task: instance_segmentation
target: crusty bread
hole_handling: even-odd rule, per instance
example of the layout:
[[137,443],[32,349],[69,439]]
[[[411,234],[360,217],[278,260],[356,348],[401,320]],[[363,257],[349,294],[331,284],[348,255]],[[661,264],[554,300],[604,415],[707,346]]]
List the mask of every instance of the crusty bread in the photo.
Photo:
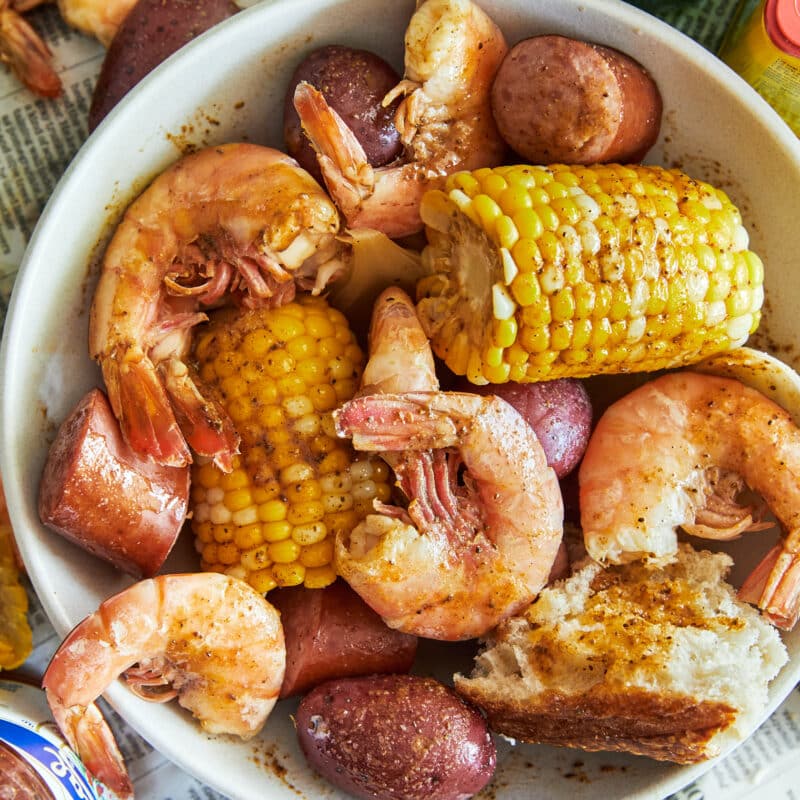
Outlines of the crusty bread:
[[618,750],[686,764],[710,758],[747,733],[766,702],[768,684],[788,658],[777,630],[752,607],[736,599],[734,589],[724,581],[732,560],[724,553],[698,552],[682,544],[676,562],[659,568],[638,563],[604,569],[589,559],[578,565],[572,576],[544,590],[526,612],[500,625],[477,658],[471,677],[455,675],[456,690],[485,711],[492,729],[519,741],[555,744],[591,750]]

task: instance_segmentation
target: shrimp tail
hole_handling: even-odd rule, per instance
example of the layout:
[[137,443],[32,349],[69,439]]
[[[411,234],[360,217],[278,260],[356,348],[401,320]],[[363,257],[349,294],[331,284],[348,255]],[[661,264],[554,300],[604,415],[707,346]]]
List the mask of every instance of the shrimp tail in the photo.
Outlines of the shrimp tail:
[[133,788],[124,761],[110,727],[94,702],[84,707],[80,706],[66,707],[57,699],[53,691],[45,688],[46,696],[57,725],[71,747],[78,755],[89,773],[114,792],[122,800],[133,797]]
[[762,610],[764,616],[776,626],[785,630],[791,630],[800,616],[800,554],[790,551],[788,541],[774,545],[741,586],[738,595],[741,600],[755,604]]
[[322,93],[306,82],[300,82],[295,90],[293,102],[304,130],[317,154],[317,159],[327,187],[340,209],[349,220],[363,202],[374,190],[374,173],[363,148],[355,135],[334,109],[330,107]]
[[203,396],[192,379],[185,364],[177,358],[173,358],[159,366],[163,378],[179,428],[191,448],[199,455],[213,458],[215,464],[224,472],[231,472],[233,465],[233,456],[239,452],[240,438],[229,417],[218,403]]
[[137,452],[147,456],[164,465],[179,467],[191,463],[191,455],[172,408],[169,397],[150,359],[143,355],[138,359],[116,358],[113,353],[100,361],[110,403],[120,424],[123,436],[130,446]]
[[453,397],[461,394],[429,391],[398,394],[377,394],[360,396],[345,404],[333,414],[338,436],[352,438],[353,446],[359,451],[421,451],[458,445],[458,427],[445,408],[440,410],[434,406],[440,404],[442,397]]
[[49,98],[58,97],[62,91],[62,83],[51,62],[52,53],[33,28],[18,12],[3,2],[0,6],[0,61],[6,63],[19,80],[31,91],[40,96]]

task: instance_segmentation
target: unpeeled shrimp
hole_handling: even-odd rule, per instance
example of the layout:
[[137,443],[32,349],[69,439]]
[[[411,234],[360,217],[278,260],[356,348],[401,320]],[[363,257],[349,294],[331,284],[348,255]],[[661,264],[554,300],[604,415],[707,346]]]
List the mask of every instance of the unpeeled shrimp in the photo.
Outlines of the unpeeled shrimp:
[[[496,397],[446,392],[359,395],[334,413],[338,432],[352,438],[355,449],[371,451],[406,451],[407,471],[402,479],[411,500],[407,510],[383,505],[348,535],[336,537],[336,566],[342,576],[391,627],[431,638],[457,640],[480,636],[529,603],[546,583],[562,537],[563,507],[558,482],[532,429],[508,403]],[[432,459],[411,459],[409,453],[433,450]],[[456,481],[461,461],[466,470],[462,486]]]
[[[52,64],[52,53],[36,32],[21,16],[23,12],[53,0],[0,0],[0,61],[5,61],[21,82],[33,92],[45,97],[54,97],[60,95],[62,88],[61,80]],[[137,0],[58,0],[59,11],[69,25],[97,38],[107,48],[120,25]]]
[[246,739],[258,733],[277,700],[285,669],[285,643],[279,614],[265,598],[244,582],[218,573],[170,574],[139,582],[107,600],[68,635],[51,660],[42,682],[53,716],[66,739],[82,759],[89,772],[123,797],[132,795],[131,783],[112,733],[94,702],[121,673],[138,696],[161,703],[177,697],[179,704],[193,713],[208,734],[231,733]]
[[786,411],[759,392],[733,379],[688,372],[667,374],[640,387],[612,405],[601,418],[589,442],[579,472],[581,519],[587,552],[601,562],[622,563],[640,558],[670,560],[677,551],[677,528],[705,538],[730,539],[746,531],[767,527],[759,522],[756,508],[739,505],[736,497],[745,486],[759,493],[787,532],[784,538],[766,557],[741,589],[740,596],[755,601],[775,625],[791,629],[800,614],[800,431]]
[[206,319],[200,307],[218,305],[227,295],[246,307],[275,305],[292,300],[296,284],[318,293],[341,269],[344,244],[337,240],[340,215],[321,187],[288,156],[270,148],[241,143],[207,148],[184,158],[156,178],[125,213],[105,253],[100,280],[91,307],[89,352],[100,363],[111,404],[132,449],[166,466],[182,466],[192,461],[187,442],[200,455],[212,457],[223,470],[229,471],[239,438],[223,409],[203,394],[184,363],[190,347],[192,327]]
[[19,2],[12,0],[0,0],[0,62],[5,63],[16,77],[31,91],[43,97],[57,97],[62,92],[62,83],[52,64],[52,53],[35,30],[22,16]]
[[374,302],[369,334],[369,358],[362,374],[360,393],[392,393],[418,391],[436,391],[439,387],[432,350],[428,339],[419,321],[412,301],[405,291],[396,287],[391,287],[384,290]]
[[317,152],[319,164],[328,189],[347,219],[348,226],[377,229],[395,238],[421,230],[419,206],[422,195],[442,177],[457,170],[499,165],[507,149],[496,127],[491,110],[490,95],[493,78],[507,51],[506,39],[491,19],[472,0],[423,0],[411,18],[405,37],[405,77],[383,100],[385,107],[402,95],[394,120],[406,150],[400,163],[373,170],[360,143],[319,91],[306,83],[299,83],[293,100],[304,129]]

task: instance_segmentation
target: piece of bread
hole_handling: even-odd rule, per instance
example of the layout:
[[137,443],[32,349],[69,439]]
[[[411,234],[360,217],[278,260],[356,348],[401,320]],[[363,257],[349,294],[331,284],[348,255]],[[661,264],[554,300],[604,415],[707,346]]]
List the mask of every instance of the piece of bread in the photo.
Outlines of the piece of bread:
[[587,559],[567,578],[544,590],[524,614],[505,621],[493,634],[476,660],[472,676],[455,675],[455,689],[486,712],[491,729],[515,740],[597,750],[623,751],[681,763],[697,762],[714,756],[747,733],[767,701],[767,685],[788,658],[777,630],[752,607],[736,599],[735,590],[724,580],[732,562],[727,554],[696,551],[682,544],[675,563],[660,567],[636,563],[607,568]]

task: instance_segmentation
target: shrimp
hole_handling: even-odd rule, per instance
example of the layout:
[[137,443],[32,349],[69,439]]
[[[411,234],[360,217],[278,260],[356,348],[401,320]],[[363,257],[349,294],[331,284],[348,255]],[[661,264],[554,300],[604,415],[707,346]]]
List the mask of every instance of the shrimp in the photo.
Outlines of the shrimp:
[[87,769],[99,780],[125,798],[133,794],[128,774],[112,733],[94,702],[120,674],[139,697],[162,703],[175,698],[198,719],[204,731],[213,734],[229,733],[248,739],[260,730],[277,700],[284,674],[286,653],[280,615],[264,597],[242,581],[219,573],[169,574],[141,581],[103,602],[99,608],[74,628],[53,656],[42,681],[53,716],[66,739],[82,759]]
[[[63,89],[60,78],[52,64],[52,53],[36,32],[22,17],[21,13],[53,0],[0,0],[0,61],[7,63],[12,71],[27,88],[42,97],[58,97]],[[58,0],[59,11],[69,25],[98,39],[104,47],[108,47],[116,32],[137,0]]]
[[360,392],[365,394],[383,392],[436,391],[439,387],[433,356],[429,341],[419,321],[412,301],[406,292],[396,287],[391,287],[384,290],[374,303],[369,334],[369,358],[362,375]]
[[185,364],[193,326],[207,319],[199,307],[217,305],[227,296],[246,307],[282,304],[293,299],[296,284],[317,293],[344,269],[345,244],[336,239],[340,224],[338,211],[320,186],[288,156],[270,148],[241,143],[206,148],[184,158],[156,178],[126,212],[105,253],[100,278],[91,307],[89,353],[100,363],[112,408],[120,422],[123,434],[134,450],[166,466],[182,466],[192,461],[188,445],[229,472],[239,439],[225,411],[211,399],[204,396]]
[[[338,534],[335,547],[336,570],[390,626],[417,635],[449,641],[478,637],[531,602],[546,583],[562,538],[563,508],[559,484],[532,429],[512,407],[498,397],[452,392],[359,395],[334,413],[338,435],[351,437],[356,450],[405,452],[406,471],[401,480],[411,500],[407,510],[381,504],[351,532]],[[430,459],[412,458],[411,453],[432,451]],[[466,471],[461,486],[456,479],[462,461]]]
[[56,97],[60,95],[63,87],[60,79],[52,64],[52,53],[33,28],[21,15],[19,5],[11,0],[0,0],[0,62],[5,63],[21,83],[31,91],[42,97]]
[[360,143],[319,91],[302,81],[295,90],[294,103],[302,125],[315,150],[326,185],[352,228],[373,228],[395,238],[421,230],[419,210],[421,196],[444,176],[457,170],[499,165],[507,150],[494,122],[490,99],[492,81],[508,47],[497,25],[471,0],[425,0],[418,5],[405,34],[405,78],[384,97],[384,107],[401,97],[394,120],[405,148],[401,162],[373,170]]
[[733,379],[690,372],[670,373],[645,384],[612,405],[601,418],[591,438],[579,470],[581,520],[587,552],[598,561],[618,564],[642,558],[669,562],[677,552],[677,528],[705,538],[728,540],[746,531],[771,527],[759,521],[758,507],[739,505],[737,495],[746,486],[759,494],[786,531],[784,539],[774,547],[739,591],[742,599],[754,600],[772,623],[790,630],[800,614],[800,429],[786,411],[759,392]]

